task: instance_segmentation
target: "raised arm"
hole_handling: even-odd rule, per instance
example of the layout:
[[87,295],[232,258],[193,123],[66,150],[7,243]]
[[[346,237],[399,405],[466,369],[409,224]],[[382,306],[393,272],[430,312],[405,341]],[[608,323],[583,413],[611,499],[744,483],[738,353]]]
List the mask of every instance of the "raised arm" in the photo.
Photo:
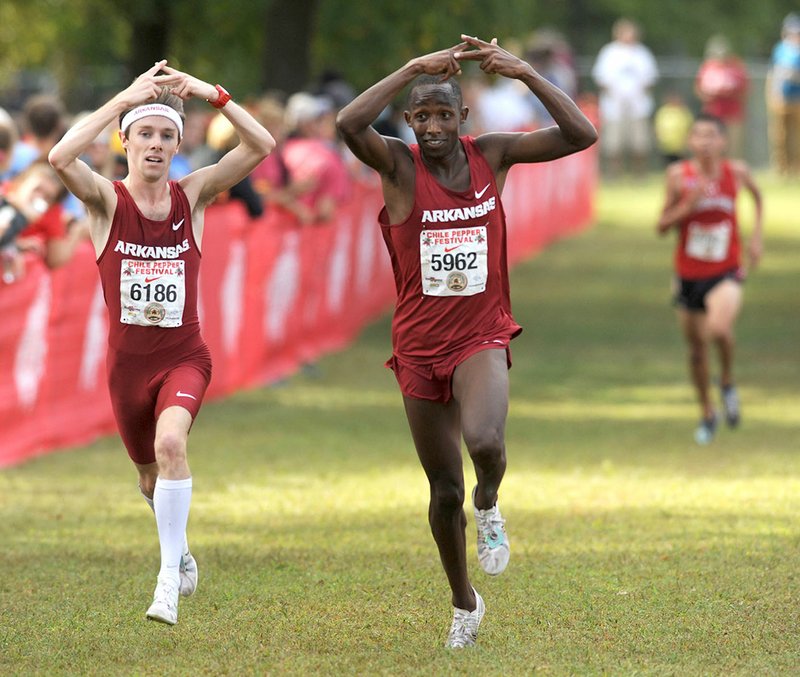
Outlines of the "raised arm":
[[344,141],[355,155],[363,162],[385,176],[393,176],[397,170],[396,165],[398,154],[404,152],[405,145],[401,141],[389,139],[380,135],[371,125],[400,92],[418,76],[424,74],[441,75],[443,80],[460,72],[460,65],[453,55],[465,47],[465,42],[450,48],[415,58],[362,93],[340,111],[337,117],[337,127]]
[[[246,177],[275,147],[275,139],[249,112],[230,99],[220,110],[233,126],[239,138],[239,144],[225,155],[215,164],[200,169],[183,178],[180,182],[192,204],[201,207],[211,202],[220,193],[232,187]],[[220,94],[216,86],[165,65],[163,71],[176,80],[171,84],[173,93],[185,100],[194,97],[213,102],[217,101]]]
[[666,193],[665,202],[658,220],[656,228],[659,235],[664,235],[672,228],[677,226],[691,214],[706,188],[707,181],[699,178],[694,187],[684,194],[681,183],[682,170],[679,163],[674,163],[668,168],[666,178]]
[[556,126],[525,133],[488,133],[479,138],[479,144],[496,173],[506,170],[514,164],[548,161],[585,149],[595,143],[598,137],[595,127],[567,95],[535,71],[531,65],[500,47],[495,38],[489,43],[474,37],[462,35],[462,39],[473,49],[458,52],[454,57],[459,61],[480,61],[480,68],[486,73],[519,80],[540,100],[555,121]]

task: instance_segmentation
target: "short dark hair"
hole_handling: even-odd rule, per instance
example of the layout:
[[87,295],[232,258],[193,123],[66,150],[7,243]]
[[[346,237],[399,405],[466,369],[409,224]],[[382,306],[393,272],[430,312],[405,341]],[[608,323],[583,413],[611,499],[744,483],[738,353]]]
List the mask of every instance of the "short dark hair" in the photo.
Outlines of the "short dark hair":
[[43,139],[57,133],[62,133],[65,125],[65,114],[64,107],[60,99],[50,95],[42,94],[30,98],[24,107],[24,118],[26,127],[35,138]]
[[707,122],[715,124],[719,132],[724,135],[727,135],[727,127],[724,121],[719,117],[710,113],[702,112],[695,116],[694,122]]
[[[183,122],[185,123],[186,117],[184,110],[183,100],[172,92],[169,87],[162,87],[161,92],[157,98],[153,103],[162,104],[174,109],[178,114]],[[123,118],[132,110],[139,106],[135,106],[124,111],[119,117],[119,124],[121,128]],[[125,134],[127,130],[120,130]]]
[[462,91],[457,79],[451,77],[443,81],[439,75],[432,75],[424,74],[417,77],[412,83],[408,93],[406,104],[408,108],[411,108],[413,95],[416,89],[423,86],[435,85],[440,86],[448,86],[451,90],[451,98],[456,102],[459,109],[463,103]]

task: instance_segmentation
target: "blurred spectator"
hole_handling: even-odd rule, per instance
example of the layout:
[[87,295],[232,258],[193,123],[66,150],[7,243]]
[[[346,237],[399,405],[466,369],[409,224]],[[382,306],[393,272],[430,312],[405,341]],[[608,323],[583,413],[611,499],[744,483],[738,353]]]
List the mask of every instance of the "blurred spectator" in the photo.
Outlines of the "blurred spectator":
[[[487,129],[499,132],[515,132],[533,129],[534,121],[534,113],[530,100],[530,90],[519,80],[496,76],[487,77],[482,75],[472,80],[475,87],[467,87],[474,105],[474,112],[478,119],[472,121],[468,132],[473,135]],[[505,49],[516,56],[520,56],[523,51],[520,45],[512,40],[507,40]]]
[[296,193],[296,207],[299,211],[302,221],[307,223],[328,221],[333,216],[336,206],[350,196],[351,182],[347,167],[338,148],[338,139],[335,125],[336,109],[330,99],[300,92],[291,96],[287,102],[285,117],[286,127],[289,133],[281,153]]
[[[35,162],[46,159],[49,152],[67,130],[67,120],[64,107],[60,99],[51,95],[41,94],[31,97],[26,103],[23,110],[23,134],[21,140],[15,145],[8,174],[4,178],[13,178]],[[64,209],[69,213],[69,219],[84,219],[85,211],[81,202],[67,192],[64,198]]]
[[[216,154],[215,162],[239,144],[239,138],[231,122],[220,112],[213,117],[208,127],[206,138],[206,143]],[[247,176],[228,190],[226,194],[219,196],[220,200],[233,199],[241,201],[245,206],[250,217],[255,218],[260,217],[264,212],[263,202],[254,189],[250,176]]]
[[337,110],[348,104],[355,98],[356,94],[355,90],[349,82],[336,70],[328,69],[323,71],[318,84],[314,89],[313,93],[317,96],[327,97],[332,103]]
[[767,79],[767,103],[769,114],[769,128],[773,165],[780,174],[797,176],[800,172],[800,15],[791,12],[784,20],[782,26],[782,40],[773,48],[771,69]]
[[180,146],[179,155],[188,161],[189,170],[193,171],[217,162],[218,153],[208,145],[207,140],[208,128],[213,117],[213,113],[209,113],[207,106],[201,107],[191,107],[187,105],[185,113],[184,131]]
[[17,140],[17,133],[16,126],[10,116],[4,109],[0,108],[0,177],[5,176],[11,164],[12,153]]
[[654,124],[656,141],[663,161],[666,165],[684,158],[688,134],[694,120],[694,116],[682,94],[676,91],[670,91],[665,97],[664,101],[655,113]]
[[705,50],[705,58],[695,78],[695,92],[702,105],[702,112],[716,116],[724,122],[728,131],[728,156],[739,158],[743,153],[743,133],[746,110],[746,100],[749,78],[745,64],[732,52],[730,44],[724,35],[715,35],[708,39]]
[[3,280],[8,283],[19,277],[23,271],[23,260],[18,253],[28,251],[39,254],[49,268],[60,267],[70,259],[78,243],[89,234],[83,222],[77,222],[68,231],[61,204],[66,190],[54,170],[46,161],[41,160],[32,164],[20,174],[4,184],[0,192],[0,248],[3,254]]
[[653,111],[653,101],[650,90],[659,77],[655,59],[649,49],[640,42],[640,31],[638,25],[630,19],[621,18],[614,23],[612,31],[614,40],[601,48],[592,70],[592,75],[600,90],[601,147],[608,162],[608,168],[612,176],[618,176],[624,169],[626,155],[630,155],[636,175],[641,176],[646,172],[651,145],[650,117]]
[[[569,45],[560,33],[546,28],[533,33],[528,40],[525,55],[526,60],[532,65],[537,72],[568,95],[574,100],[577,95],[577,81],[571,49]],[[527,97],[533,109],[535,124],[541,127],[553,125],[552,117],[542,103],[529,92]]]
[[276,142],[273,152],[256,167],[251,174],[254,188],[261,197],[265,204],[276,205],[293,213],[302,221],[307,220],[308,211],[297,204],[296,195],[304,189],[293,182],[284,157],[286,137],[285,116],[285,107],[279,96],[270,94],[263,97],[257,104],[257,118],[262,125],[270,131]]
[[31,97],[24,106],[23,115],[23,137],[16,145],[13,152],[10,170],[10,178],[20,173],[34,162],[45,157],[67,129],[65,111],[62,103],[57,97],[43,94]]

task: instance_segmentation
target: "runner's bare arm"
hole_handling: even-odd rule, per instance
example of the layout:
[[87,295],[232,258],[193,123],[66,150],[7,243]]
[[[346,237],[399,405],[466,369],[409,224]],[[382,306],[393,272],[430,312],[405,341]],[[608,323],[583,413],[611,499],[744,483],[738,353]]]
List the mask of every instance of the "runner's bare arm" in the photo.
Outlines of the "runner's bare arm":
[[404,144],[399,140],[382,137],[371,125],[379,115],[405,87],[421,74],[441,75],[443,81],[460,72],[460,66],[454,57],[455,52],[465,47],[465,42],[453,47],[415,58],[362,93],[340,111],[337,117],[337,127],[345,142],[354,154],[363,162],[385,176],[396,175],[398,158],[404,156],[410,158]]
[[682,168],[678,162],[668,166],[666,180],[666,196],[663,208],[657,224],[657,232],[661,235],[666,234],[671,228],[680,224],[693,210],[702,193],[705,183],[699,181],[693,190],[684,195],[681,189]]
[[738,181],[752,196],[754,211],[754,220],[751,234],[748,243],[749,264],[751,269],[756,268],[763,254],[763,200],[761,191],[754,179],[747,164],[742,161],[734,161],[733,168]]
[[[240,140],[239,144],[225,155],[215,164],[200,169],[181,179],[180,183],[190,200],[190,204],[203,206],[211,202],[219,193],[228,189],[246,177],[275,147],[275,141],[271,134],[246,110],[231,99],[220,110],[233,126]],[[219,94],[215,86],[166,65],[163,71],[177,79],[172,86],[172,92],[183,99],[195,97],[212,102],[218,100]]]
[[534,95],[538,97],[556,122],[556,126],[525,133],[489,133],[479,138],[478,143],[496,173],[507,169],[514,164],[546,161],[555,159],[585,149],[596,142],[598,135],[593,125],[567,95],[535,71],[531,65],[500,47],[495,39],[489,42],[462,34],[462,39],[472,48],[455,54],[455,58],[460,61],[472,60],[480,62],[480,67],[485,73],[519,80],[527,86]]

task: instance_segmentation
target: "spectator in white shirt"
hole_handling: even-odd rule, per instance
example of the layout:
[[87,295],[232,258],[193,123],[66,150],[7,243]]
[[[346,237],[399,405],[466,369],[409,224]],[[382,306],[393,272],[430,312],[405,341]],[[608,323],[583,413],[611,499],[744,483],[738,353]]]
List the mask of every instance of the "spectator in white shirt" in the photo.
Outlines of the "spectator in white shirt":
[[608,163],[608,169],[612,176],[618,176],[624,168],[626,157],[629,153],[633,172],[639,176],[646,172],[652,143],[650,125],[650,117],[653,111],[653,101],[650,90],[659,77],[655,59],[649,49],[639,41],[640,33],[638,25],[629,19],[621,18],[615,22],[612,30],[614,40],[601,48],[591,74],[600,89],[601,146]]

